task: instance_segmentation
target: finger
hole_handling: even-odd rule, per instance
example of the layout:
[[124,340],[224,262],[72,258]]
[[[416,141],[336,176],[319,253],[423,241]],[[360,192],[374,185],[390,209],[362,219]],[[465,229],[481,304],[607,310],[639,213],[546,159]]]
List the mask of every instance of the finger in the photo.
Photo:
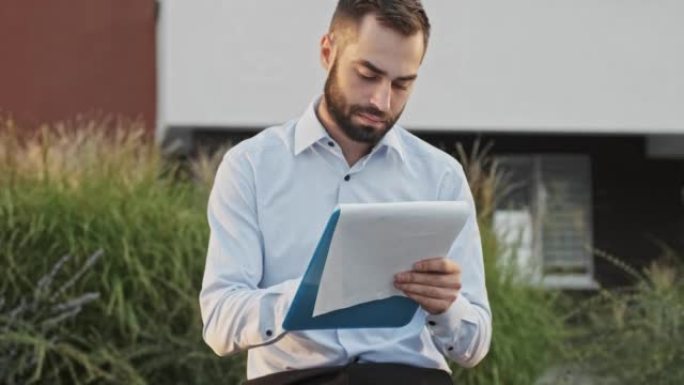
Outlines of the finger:
[[411,293],[407,293],[407,296],[415,301],[426,311],[432,314],[437,314],[445,312],[451,304],[451,302],[446,301],[423,296],[416,294]]
[[399,283],[415,283],[448,288],[460,289],[461,285],[460,278],[460,273],[447,274],[433,273],[404,272],[396,275],[394,280]]
[[435,299],[445,300],[451,302],[455,301],[457,294],[457,290],[444,288],[425,285],[415,284],[397,284],[396,287],[401,290],[406,294],[410,293],[418,295]]
[[445,258],[431,258],[433,259],[428,259],[415,263],[413,267],[414,271],[423,272],[449,273],[453,273],[460,272],[460,266],[455,262],[449,259]]

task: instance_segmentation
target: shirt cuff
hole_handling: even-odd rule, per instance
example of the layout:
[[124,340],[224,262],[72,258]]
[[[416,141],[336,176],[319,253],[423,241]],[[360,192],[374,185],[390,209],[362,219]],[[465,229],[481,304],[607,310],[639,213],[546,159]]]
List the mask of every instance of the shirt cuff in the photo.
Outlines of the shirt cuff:
[[459,335],[459,331],[462,326],[462,321],[467,321],[473,324],[477,324],[477,321],[472,304],[463,294],[459,293],[456,300],[452,304],[445,312],[434,315],[427,315],[426,320],[427,326],[433,335],[440,339],[449,340],[453,340],[455,336]]
[[267,345],[276,342],[285,332],[282,326],[285,318],[301,281],[301,278],[288,280],[268,288],[264,289],[265,294],[263,301],[261,301],[260,317],[255,344],[256,346]]

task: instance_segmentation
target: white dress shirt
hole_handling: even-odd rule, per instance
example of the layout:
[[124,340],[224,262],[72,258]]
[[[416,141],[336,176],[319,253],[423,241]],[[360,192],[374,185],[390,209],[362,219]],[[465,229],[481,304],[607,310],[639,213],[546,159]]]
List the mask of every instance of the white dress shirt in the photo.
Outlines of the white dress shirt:
[[[466,367],[476,365],[488,353],[491,337],[491,313],[486,291],[481,243],[472,196],[461,166],[454,158],[428,144],[396,124],[368,154],[350,168],[338,144],[330,137],[317,118],[315,100],[299,119],[268,129],[230,149],[225,155],[217,172],[208,205],[208,220],[211,231],[200,299],[204,341],[220,356],[248,349],[247,378],[251,379],[284,370],[343,365],[353,362],[388,362],[440,369],[450,372],[445,356]],[[459,264],[462,270],[462,288],[456,300],[444,314],[430,315],[420,308],[408,325],[398,328],[342,329],[283,332],[282,322],[329,217],[338,203],[429,201],[454,200],[467,202],[472,208],[472,214],[446,256]]]

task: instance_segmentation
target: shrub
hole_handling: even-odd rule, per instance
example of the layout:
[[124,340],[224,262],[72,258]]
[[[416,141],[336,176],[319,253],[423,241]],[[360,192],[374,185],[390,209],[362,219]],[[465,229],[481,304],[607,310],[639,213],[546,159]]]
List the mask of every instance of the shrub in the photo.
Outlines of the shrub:
[[118,359],[116,353],[102,346],[92,348],[88,344],[69,328],[68,324],[80,313],[83,307],[99,298],[99,293],[93,292],[83,294],[73,298],[66,298],[64,294],[90,269],[102,253],[98,252],[89,257],[84,264],[73,276],[66,279],[59,276],[60,270],[72,259],[69,255],[62,257],[47,274],[42,277],[32,290],[23,295],[13,304],[6,303],[5,297],[0,294],[0,377],[7,385],[36,383],[65,384],[76,384],[97,379],[122,380],[128,383],[140,383],[127,362]]
[[609,379],[621,384],[648,384],[671,385],[684,383],[684,266],[681,257],[671,250],[666,249],[666,254],[640,273],[627,266],[616,258],[604,252],[596,253],[622,268],[637,281],[633,286],[610,290],[603,290],[596,296],[582,303],[573,314],[576,325],[574,338],[569,341],[573,360],[577,366],[599,378]]
[[[206,222],[206,187],[191,182],[174,163],[165,162],[154,143],[146,140],[143,128],[136,123],[120,119],[79,120],[41,129],[35,136],[26,136],[8,120],[0,123],[0,228],[0,274],[3,278],[0,288],[11,304],[33,289],[33,284],[55,264],[57,255],[72,255],[75,263],[63,266],[64,274],[73,275],[91,250],[102,249],[106,257],[64,293],[72,297],[85,292],[99,292],[100,299],[83,308],[77,317],[64,325],[67,334],[79,340],[83,353],[92,357],[97,369],[93,373],[114,373],[110,361],[93,359],[99,354],[110,354],[130,367],[131,372],[124,377],[98,376],[102,382],[129,383],[132,377],[139,383],[219,383],[243,376],[240,358],[219,359],[203,344],[197,297],[201,283],[208,233]],[[92,377],[81,370],[70,374],[69,368],[54,361],[45,361],[42,373],[59,372],[63,379],[74,375],[84,382]]]
[[566,333],[564,319],[557,305],[561,295],[524,283],[514,259],[505,260],[501,258],[508,253],[493,231],[491,219],[498,201],[515,188],[514,181],[498,167],[496,160],[489,155],[492,144],[481,146],[477,140],[469,154],[460,144],[456,145],[455,155],[463,166],[478,210],[484,257],[487,288],[492,311],[493,327],[492,343],[490,352],[480,365],[473,369],[464,370],[453,366],[455,379],[457,384],[518,385],[531,385],[550,367],[562,359],[561,349]]

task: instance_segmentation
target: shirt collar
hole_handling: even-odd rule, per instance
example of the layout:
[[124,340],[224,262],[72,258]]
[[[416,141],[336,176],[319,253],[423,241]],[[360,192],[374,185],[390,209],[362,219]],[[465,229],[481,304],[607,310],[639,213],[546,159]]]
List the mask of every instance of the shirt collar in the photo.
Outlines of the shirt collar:
[[318,141],[329,136],[318,118],[315,110],[318,104],[319,99],[317,99],[312,102],[296,124],[294,136],[294,155],[296,156],[303,151]]
[[376,147],[386,146],[390,148],[395,150],[403,162],[405,159],[404,152],[398,132],[400,128],[399,126],[395,125],[388,131],[380,141]]
[[[325,138],[330,139],[330,137],[318,118],[316,111],[320,97],[312,102],[300,118],[296,125],[294,135],[294,155],[296,156],[315,143]],[[377,149],[385,146],[395,150],[402,160],[405,160],[403,147],[397,131],[400,128],[396,125],[388,131],[376,146]]]

